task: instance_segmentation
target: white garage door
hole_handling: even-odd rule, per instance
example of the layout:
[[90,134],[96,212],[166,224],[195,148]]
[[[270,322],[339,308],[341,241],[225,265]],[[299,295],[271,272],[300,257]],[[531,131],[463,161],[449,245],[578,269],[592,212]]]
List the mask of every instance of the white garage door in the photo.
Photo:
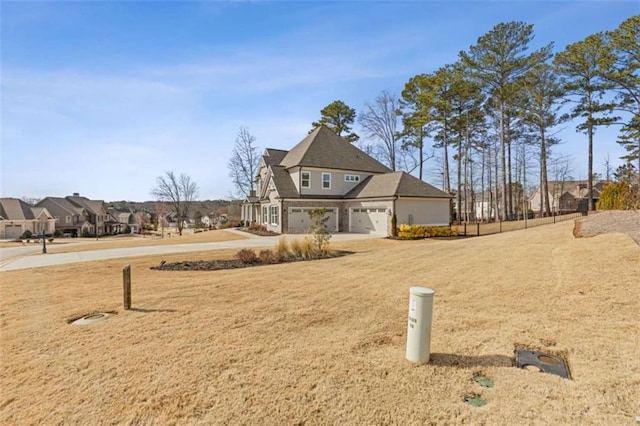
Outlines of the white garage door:
[[350,232],[361,233],[372,233],[384,235],[387,235],[387,217],[386,208],[381,207],[377,208],[352,208],[350,216]]
[[[318,208],[310,207],[312,208],[289,208],[288,223],[288,232],[293,233],[309,233],[309,230],[312,224],[309,214],[310,211]],[[329,218],[326,224],[327,230],[330,232],[337,232],[336,209],[326,209]]]
[[14,239],[18,238],[22,235],[23,231],[22,230],[22,226],[18,225],[7,225],[5,228],[5,238],[10,239]]

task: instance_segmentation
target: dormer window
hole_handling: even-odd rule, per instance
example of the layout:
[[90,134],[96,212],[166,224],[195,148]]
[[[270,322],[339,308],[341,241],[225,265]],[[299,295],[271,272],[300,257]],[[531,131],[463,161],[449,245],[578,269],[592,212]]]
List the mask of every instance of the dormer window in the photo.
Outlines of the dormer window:
[[301,175],[301,187],[304,188],[310,188],[310,172],[302,172]]

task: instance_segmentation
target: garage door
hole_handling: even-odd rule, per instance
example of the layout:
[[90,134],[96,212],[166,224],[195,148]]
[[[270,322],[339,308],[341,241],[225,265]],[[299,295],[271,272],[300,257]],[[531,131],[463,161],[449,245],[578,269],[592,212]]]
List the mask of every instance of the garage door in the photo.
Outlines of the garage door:
[[350,232],[361,233],[372,233],[384,235],[387,235],[387,217],[386,208],[380,207],[376,208],[352,208],[350,216]]
[[22,230],[22,226],[18,225],[7,225],[5,228],[5,238],[10,239],[14,239],[18,238],[22,235],[23,231]]
[[[309,233],[309,230],[312,224],[309,214],[310,211],[317,208],[312,207],[310,208],[289,208],[288,223],[288,232],[293,233]],[[330,232],[337,232],[336,209],[326,209],[329,218],[325,225]]]

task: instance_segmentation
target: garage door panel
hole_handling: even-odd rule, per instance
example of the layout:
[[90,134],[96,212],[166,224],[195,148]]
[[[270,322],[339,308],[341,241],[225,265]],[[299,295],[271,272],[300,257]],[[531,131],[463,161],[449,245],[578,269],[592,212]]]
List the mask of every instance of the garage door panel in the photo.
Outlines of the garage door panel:
[[[288,231],[291,233],[309,233],[312,225],[311,219],[308,212],[317,208],[289,208],[288,227]],[[327,215],[329,218],[326,224],[326,226],[329,232],[335,232],[337,229],[336,213],[335,209],[327,209]]]
[[380,207],[373,208],[351,208],[350,227],[350,231],[358,233],[374,233],[384,235],[387,233],[387,217],[386,208]]
[[7,225],[5,228],[5,238],[9,239],[13,239],[18,238],[22,235],[23,231],[22,230],[22,226],[18,225]]

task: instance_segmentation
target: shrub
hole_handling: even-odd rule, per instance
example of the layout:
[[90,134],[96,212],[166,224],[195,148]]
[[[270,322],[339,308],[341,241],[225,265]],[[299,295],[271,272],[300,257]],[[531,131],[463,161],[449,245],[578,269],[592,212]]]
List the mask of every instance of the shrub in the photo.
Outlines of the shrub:
[[619,182],[617,183],[612,183],[605,185],[601,193],[597,205],[597,210],[624,210],[629,208],[631,196],[630,186],[624,182]]
[[313,240],[307,237],[303,239],[300,245],[301,253],[303,258],[308,259],[315,257],[316,253],[316,249],[315,244]]
[[57,238],[59,238],[63,236],[63,234],[61,230],[60,229],[56,229],[54,232],[53,236]]
[[236,255],[238,259],[241,263],[246,264],[257,263],[258,259],[257,255],[253,249],[242,249],[238,251]]
[[312,224],[310,230],[313,235],[313,242],[318,252],[327,252],[329,242],[332,237],[326,227],[326,223],[329,219],[326,209],[314,209],[309,212],[309,214]]
[[263,264],[275,264],[280,263],[281,259],[282,261],[280,254],[277,252],[272,251],[272,250],[267,249],[265,250],[261,250],[259,253],[259,257]]
[[249,227],[248,229],[252,231],[263,232],[267,232],[267,228],[263,225],[255,223],[252,223]]
[[303,253],[302,246],[301,242],[297,239],[294,239],[290,244],[290,249],[294,256],[299,258],[302,257]]
[[441,237],[458,236],[459,234],[458,229],[451,229],[445,226],[436,226],[414,225],[402,224],[399,228],[399,232],[398,237],[406,239],[428,238],[433,237]]
[[276,245],[276,252],[282,257],[287,257],[289,254],[290,249],[289,248],[289,244],[285,236],[281,236],[278,240],[277,244]]
[[392,237],[397,237],[398,233],[397,226],[397,218],[395,213],[394,212],[391,218],[391,233]]
[[51,243],[54,241],[54,238],[48,238],[48,242]]
[[30,230],[25,230],[23,234],[21,236],[22,239],[29,239],[31,238],[33,234],[32,233]]

